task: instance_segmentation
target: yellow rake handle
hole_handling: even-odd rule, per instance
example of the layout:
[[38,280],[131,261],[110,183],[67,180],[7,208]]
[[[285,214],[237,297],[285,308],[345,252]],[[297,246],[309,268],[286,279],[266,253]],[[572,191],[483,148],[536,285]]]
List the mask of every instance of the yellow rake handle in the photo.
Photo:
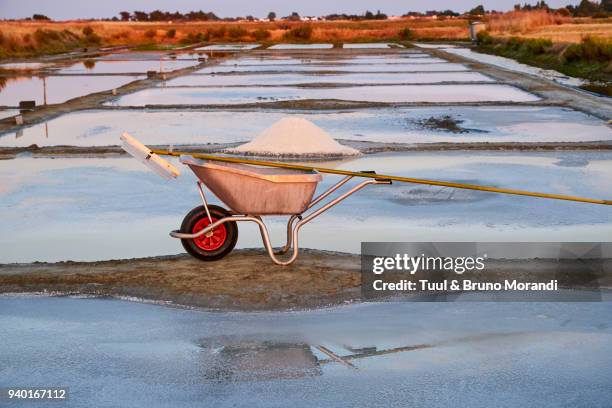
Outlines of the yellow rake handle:
[[172,156],[189,155],[196,158],[223,162],[234,163],[308,171],[317,171],[323,173],[367,178],[384,179],[400,182],[465,189],[515,195],[580,202],[604,205],[612,205],[612,200],[596,199],[572,196],[556,194],[543,193],[470,184],[449,182],[414,178],[380,174],[368,173],[334,169],[312,166],[308,166],[277,162],[263,161],[196,153],[152,149],[151,151],[159,155],[167,155]]

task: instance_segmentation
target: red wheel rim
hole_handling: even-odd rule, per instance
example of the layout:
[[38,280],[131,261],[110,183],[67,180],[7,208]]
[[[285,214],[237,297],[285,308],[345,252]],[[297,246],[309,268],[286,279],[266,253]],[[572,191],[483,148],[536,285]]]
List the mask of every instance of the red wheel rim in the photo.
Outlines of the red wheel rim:
[[[206,234],[201,235],[200,237],[194,238],[194,242],[198,248],[207,251],[213,251],[221,247],[225,242],[227,238],[227,231],[225,225],[222,224]],[[193,228],[192,233],[197,233],[211,224],[209,217],[205,216],[197,222]],[[211,217],[213,223],[217,221],[217,218]]]

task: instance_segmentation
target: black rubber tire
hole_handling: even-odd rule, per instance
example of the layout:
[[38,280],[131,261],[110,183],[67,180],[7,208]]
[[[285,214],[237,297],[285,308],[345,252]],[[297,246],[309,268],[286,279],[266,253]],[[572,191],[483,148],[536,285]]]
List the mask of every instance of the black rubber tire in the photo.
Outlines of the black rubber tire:
[[[187,252],[194,257],[204,261],[215,261],[221,259],[230,253],[235,246],[238,238],[238,228],[236,222],[232,221],[223,224],[226,230],[226,239],[220,247],[213,250],[207,250],[197,245],[193,239],[181,239],[181,243]],[[204,218],[208,218],[205,207],[199,206],[189,212],[185,217],[181,226],[181,232],[192,233],[194,228],[199,221]],[[217,220],[231,215],[228,211],[221,207],[214,205],[209,205],[208,207],[212,218]]]

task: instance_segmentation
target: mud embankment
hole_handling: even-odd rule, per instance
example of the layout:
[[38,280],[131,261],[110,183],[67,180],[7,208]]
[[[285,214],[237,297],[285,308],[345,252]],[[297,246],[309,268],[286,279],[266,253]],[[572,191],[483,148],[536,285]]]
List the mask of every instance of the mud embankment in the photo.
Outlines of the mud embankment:
[[82,294],[99,296],[132,297],[174,303],[180,305],[229,310],[268,310],[319,307],[360,299],[360,259],[358,255],[312,250],[302,250],[297,261],[290,266],[284,267],[273,264],[263,250],[237,250],[223,260],[209,263],[197,260],[187,255],[93,262],[72,262],[17,264],[0,265],[0,293],[46,292],[53,294]]
[[[391,143],[358,141],[338,139],[341,144],[355,148],[363,154],[371,154],[387,152],[416,152],[439,151],[607,151],[612,150],[612,141],[566,142],[477,142],[455,143]],[[43,146],[32,145],[20,147],[0,147],[0,159],[12,159],[21,154],[28,154],[33,157],[48,158],[75,157],[102,157],[125,156],[126,152],[119,146]],[[191,153],[224,153],[227,149],[235,147],[242,143],[228,143],[226,144],[186,145],[182,146],[158,145],[149,145],[152,149],[167,150],[172,150]],[[316,158],[306,158],[310,160],[328,160],[333,157],[325,156]],[[295,158],[289,157],[282,157],[283,160],[304,160],[304,157]]]

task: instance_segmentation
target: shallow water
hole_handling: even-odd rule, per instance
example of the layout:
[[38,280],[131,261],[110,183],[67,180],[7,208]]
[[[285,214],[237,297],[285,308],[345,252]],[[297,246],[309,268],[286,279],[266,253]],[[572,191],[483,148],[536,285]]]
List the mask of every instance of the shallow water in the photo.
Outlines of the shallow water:
[[[115,300],[1,296],[0,301],[0,362],[2,384],[8,386],[69,386],[69,400],[60,405],[68,407],[190,407],[339,406],[398,407],[413,406],[428,407],[455,406],[488,407],[560,407],[572,402],[585,406],[607,406],[612,396],[609,380],[612,370],[612,310],[609,302],[591,303],[373,303],[295,312],[230,313],[178,309]],[[357,370],[332,362],[314,347],[319,344],[344,357],[370,351],[375,355],[351,360]],[[423,345],[427,347],[409,351],[392,351],[401,347]]]
[[232,65],[236,63],[263,64],[296,64],[314,62],[319,63],[323,63],[327,61],[336,62],[347,62],[359,64],[382,63],[396,63],[403,64],[415,59],[426,59],[433,58],[429,53],[414,50],[391,53],[375,53],[363,55],[359,55],[355,53],[349,53],[345,54],[339,53],[318,53],[314,52],[300,53],[259,52],[256,54],[240,55],[232,56],[233,58],[221,61],[221,65]]
[[18,62],[14,63],[4,63],[0,64],[0,70],[4,69],[9,70],[36,70],[54,65],[53,63],[35,62]]
[[393,47],[403,47],[403,46],[399,44],[383,43],[345,43],[344,45],[343,43],[343,48],[350,49],[387,49]]
[[[428,55],[407,55],[406,57],[400,58],[387,56],[373,57],[367,59],[347,56],[346,58],[339,58],[338,56],[309,58],[305,56],[301,58],[257,58],[249,57],[225,60],[220,62],[217,66],[259,66],[263,67],[268,66],[276,67],[279,65],[300,65],[317,66],[354,64],[361,65],[374,65],[376,64],[395,65],[387,68],[391,70],[397,70],[401,68],[401,65],[412,64],[423,64],[444,63],[448,61],[440,58],[435,58]],[[294,67],[287,67],[288,71]]]
[[467,72],[447,73],[433,72],[431,73],[394,73],[364,74],[360,73],[352,74],[323,75],[287,74],[278,73],[274,74],[240,75],[188,75],[179,77],[166,82],[159,86],[229,86],[238,85],[245,86],[268,85],[288,85],[321,83],[340,84],[383,84],[387,83],[402,84],[422,84],[446,82],[495,82],[492,78],[476,72]]
[[[70,113],[24,129],[19,132],[0,135],[0,146],[28,146],[34,144],[41,146],[67,145],[78,146],[99,146],[118,145],[120,133],[127,131],[146,144],[194,144],[247,142],[277,121],[289,115],[302,116],[321,127],[335,138],[348,140],[385,143],[435,143],[506,142],[574,142],[612,140],[612,129],[601,120],[570,109],[553,107],[520,107],[498,106],[494,107],[393,108],[334,111],[289,111],[265,110],[253,112],[241,111],[114,110],[110,111],[96,110]],[[451,129],[426,125],[431,118],[443,119],[448,117],[455,121],[457,128]],[[559,127],[565,131],[558,132]]]
[[313,49],[329,49],[333,48],[333,44],[327,43],[314,43],[310,44],[276,44],[267,48],[273,50],[292,50]]
[[248,50],[256,48],[260,46],[259,44],[213,44],[215,45],[210,45],[202,47],[196,48],[195,47],[195,51],[235,51]]
[[[177,164],[184,174],[174,181],[164,181],[131,158],[88,159],[84,158],[38,159],[24,157],[0,162],[0,200],[3,210],[0,215],[0,262],[14,262],[111,259],[183,253],[180,243],[166,234],[177,228],[186,213],[200,202],[195,186],[195,178],[186,167]],[[359,192],[308,225],[301,231],[300,242],[303,247],[359,253],[361,241],[545,241],[607,241],[612,234],[612,219],[607,206],[567,202],[462,190],[396,183],[391,186],[372,186]],[[431,153],[378,154],[317,165],[358,171],[375,170],[379,173],[513,188],[607,199],[612,188],[612,152],[497,153],[435,152]],[[239,247],[261,247],[259,232],[254,225],[240,225]],[[273,242],[280,244],[285,238],[285,218],[271,216],[268,221]],[[319,188],[325,189],[338,178],[329,175]]]
[[378,58],[382,57],[390,59],[395,58],[405,58],[428,57],[432,57],[429,53],[416,49],[405,49],[391,53],[382,53],[378,54],[374,53],[370,53],[362,55],[350,55],[350,58],[355,59],[363,59]]
[[0,110],[0,119],[2,119],[13,116],[19,114],[19,110],[15,109],[3,109],[5,110]]
[[[114,61],[108,60],[88,60],[60,69],[58,72],[62,74],[97,74],[146,73],[147,71],[166,72],[191,67],[200,63],[196,60],[183,60],[166,59],[162,60],[118,60]],[[90,78],[93,83],[97,78]]]
[[142,90],[120,97],[105,105],[122,106],[169,105],[202,105],[259,103],[294,100],[332,100],[395,103],[410,102],[447,103],[470,102],[532,102],[541,99],[535,95],[508,85],[486,84],[468,85],[389,85],[325,88],[259,87],[229,88],[218,87],[202,88],[155,88]]
[[[97,92],[108,90],[122,86],[130,82],[144,78],[141,76],[132,76],[115,75],[111,76],[98,76],[94,77],[86,76],[46,76],[46,85],[47,103],[52,104],[65,102],[70,99]],[[21,77],[17,78],[8,78],[4,87],[0,88],[0,105],[13,106],[18,106],[20,101],[25,100],[35,100],[37,105],[43,104],[44,100],[44,82],[42,78],[36,77]]]
[[96,60],[104,61],[131,60],[143,60],[158,61],[161,59],[171,59],[175,58],[179,60],[196,60],[199,58],[207,58],[207,54],[200,53],[193,50],[170,50],[168,51],[130,51],[116,52],[96,57]]
[[438,49],[455,48],[458,46],[454,44],[449,44],[429,43],[414,43],[417,47],[427,49]]
[[292,65],[283,64],[275,65],[274,64],[245,66],[213,66],[201,69],[195,72],[204,74],[217,73],[242,72],[259,72],[264,71],[281,72],[301,72],[305,71],[316,72],[329,72],[333,71],[344,72],[448,72],[467,71],[470,69],[462,64],[442,62],[430,63],[413,63],[412,60],[404,64],[388,64],[384,63],[358,64],[351,65],[347,64],[341,65],[308,64]]

